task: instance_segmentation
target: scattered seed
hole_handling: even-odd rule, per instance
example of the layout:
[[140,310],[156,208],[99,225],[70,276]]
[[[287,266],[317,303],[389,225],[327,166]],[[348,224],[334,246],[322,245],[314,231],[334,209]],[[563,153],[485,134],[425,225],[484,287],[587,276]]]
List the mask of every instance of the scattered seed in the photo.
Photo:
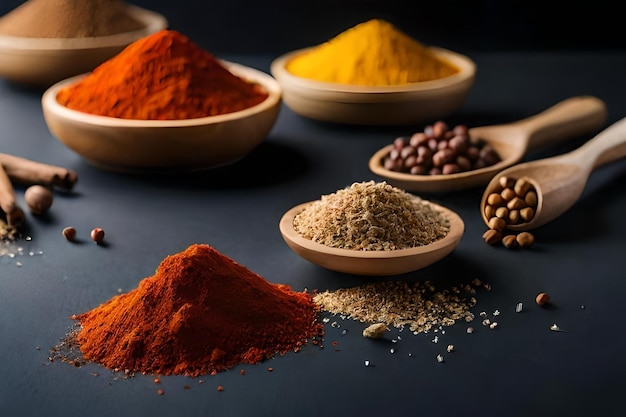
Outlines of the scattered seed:
[[66,240],[70,241],[74,240],[74,239],[76,235],[76,230],[75,228],[70,226],[71,227],[66,227],[62,230],[62,234],[65,238]]
[[539,306],[543,306],[547,304],[550,300],[550,298],[551,298],[549,294],[542,292],[543,293],[539,293],[536,297],[536,302]]
[[371,325],[364,329],[362,333],[364,337],[375,339],[382,338],[388,330],[386,323],[376,323]]
[[102,243],[103,239],[104,239],[105,233],[102,228],[97,227],[92,230],[90,235],[92,240],[98,244]]
[[365,366],[368,367],[370,366],[370,362],[369,360],[365,360],[364,363]]
[[554,324],[550,326],[550,330],[560,332],[565,332],[566,330],[560,328],[557,324]]
[[494,322],[489,325],[490,329],[495,329],[498,325],[498,323],[496,322]]
[[453,352],[455,350],[454,345],[451,344],[447,346],[447,352]]
[[468,334],[472,334],[474,331],[473,327],[468,327],[466,330],[466,331]]
[[436,358],[439,363],[440,363],[444,362],[444,358],[443,355],[439,354],[438,354]]

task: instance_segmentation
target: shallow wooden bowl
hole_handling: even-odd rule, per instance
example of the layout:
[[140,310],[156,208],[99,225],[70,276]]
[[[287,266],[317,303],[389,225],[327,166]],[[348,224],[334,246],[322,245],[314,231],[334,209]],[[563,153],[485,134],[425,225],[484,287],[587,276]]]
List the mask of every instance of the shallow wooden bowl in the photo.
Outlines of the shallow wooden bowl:
[[263,142],[275,123],[280,109],[282,91],[279,84],[269,75],[261,71],[231,62],[221,61],[231,72],[249,81],[261,84],[270,95],[262,103],[240,111],[216,116],[182,120],[134,120],[100,116],[73,110],[59,104],[56,98],[59,90],[87,75],[76,76],[55,84],[45,91],[42,97],[43,114],[49,130],[59,141],[97,167],[110,171],[131,172],[196,171],[229,164],[241,159]]
[[305,117],[325,122],[358,125],[406,125],[433,121],[444,118],[460,108],[464,102],[474,82],[476,69],[475,63],[468,57],[446,49],[430,47],[433,51],[451,62],[460,69],[459,73],[435,81],[418,82],[400,86],[371,87],[321,82],[295,76],[286,70],[286,64],[297,55],[305,53],[309,48],[292,51],[277,58],[271,63],[270,71],[283,88],[283,98],[286,105],[294,112]]
[[330,270],[348,274],[374,276],[389,276],[403,274],[424,268],[442,259],[448,255],[457,247],[461,240],[464,232],[464,223],[458,214],[444,207],[429,202],[434,208],[442,213],[450,222],[450,230],[444,238],[428,245],[407,249],[387,251],[364,251],[334,248],[318,243],[304,237],[293,229],[294,217],[313,202],[308,202],[296,206],[287,211],[280,220],[279,229],[286,244],[296,253],[308,261]]
[[0,36],[0,77],[16,83],[46,88],[53,84],[66,78],[91,71],[100,64],[114,56],[131,43],[141,38],[166,28],[168,24],[166,18],[159,14],[133,5],[127,5],[129,14],[145,24],[143,29],[109,36],[76,38],[33,38],[9,36]]

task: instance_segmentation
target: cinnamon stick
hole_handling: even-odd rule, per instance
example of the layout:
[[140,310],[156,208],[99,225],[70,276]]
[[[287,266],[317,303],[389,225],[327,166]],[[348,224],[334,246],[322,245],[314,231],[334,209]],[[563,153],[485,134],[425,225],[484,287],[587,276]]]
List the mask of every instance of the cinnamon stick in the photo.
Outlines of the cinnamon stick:
[[75,171],[61,167],[38,162],[8,154],[0,153],[0,164],[9,178],[28,185],[35,184],[45,185],[51,187],[58,187],[67,190],[71,190],[79,178]]
[[17,204],[14,190],[9,177],[5,170],[0,163],[0,208],[5,214],[7,224],[10,226],[17,227],[24,221],[24,213],[20,207]]

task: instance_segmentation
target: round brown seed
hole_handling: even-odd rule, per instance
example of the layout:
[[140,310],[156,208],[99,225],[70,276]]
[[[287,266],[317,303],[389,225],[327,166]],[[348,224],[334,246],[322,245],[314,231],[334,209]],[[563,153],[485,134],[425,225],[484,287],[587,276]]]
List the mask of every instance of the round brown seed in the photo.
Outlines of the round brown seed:
[[98,244],[102,243],[103,240],[105,235],[105,234],[102,228],[97,227],[92,230],[90,235],[92,240]]
[[71,227],[66,227],[62,230],[62,234],[68,241],[72,241],[75,238],[76,234],[76,230],[75,228],[70,226]]
[[550,295],[544,292],[537,294],[535,301],[539,306],[543,306],[547,304],[550,300]]
[[493,229],[489,229],[483,234],[483,238],[486,243],[490,245],[493,245],[499,243],[502,239],[502,232]]
[[528,248],[532,247],[535,241],[534,235],[529,232],[520,232],[516,237],[517,242],[521,248]]
[[42,214],[49,210],[52,205],[53,201],[53,194],[51,190],[47,187],[40,185],[30,185],[26,190],[24,196],[25,201],[27,205],[32,213],[37,215]]
[[504,246],[510,249],[518,248],[518,244],[515,235],[507,235],[502,238],[502,242]]

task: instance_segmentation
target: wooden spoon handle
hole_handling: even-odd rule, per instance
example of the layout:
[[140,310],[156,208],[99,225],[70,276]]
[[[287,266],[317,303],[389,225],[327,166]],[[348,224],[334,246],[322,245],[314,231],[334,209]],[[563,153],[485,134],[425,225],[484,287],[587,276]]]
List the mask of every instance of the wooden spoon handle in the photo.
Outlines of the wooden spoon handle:
[[617,160],[626,157],[626,118],[623,118],[608,127],[577,149],[571,152],[567,158],[571,161],[590,168],[594,169],[606,164]]
[[527,148],[529,150],[557,143],[565,139],[593,132],[600,128],[605,122],[607,118],[607,111],[605,103],[601,100],[592,96],[577,96],[565,100],[535,115],[514,123],[516,127],[523,130],[527,133],[528,141]]

